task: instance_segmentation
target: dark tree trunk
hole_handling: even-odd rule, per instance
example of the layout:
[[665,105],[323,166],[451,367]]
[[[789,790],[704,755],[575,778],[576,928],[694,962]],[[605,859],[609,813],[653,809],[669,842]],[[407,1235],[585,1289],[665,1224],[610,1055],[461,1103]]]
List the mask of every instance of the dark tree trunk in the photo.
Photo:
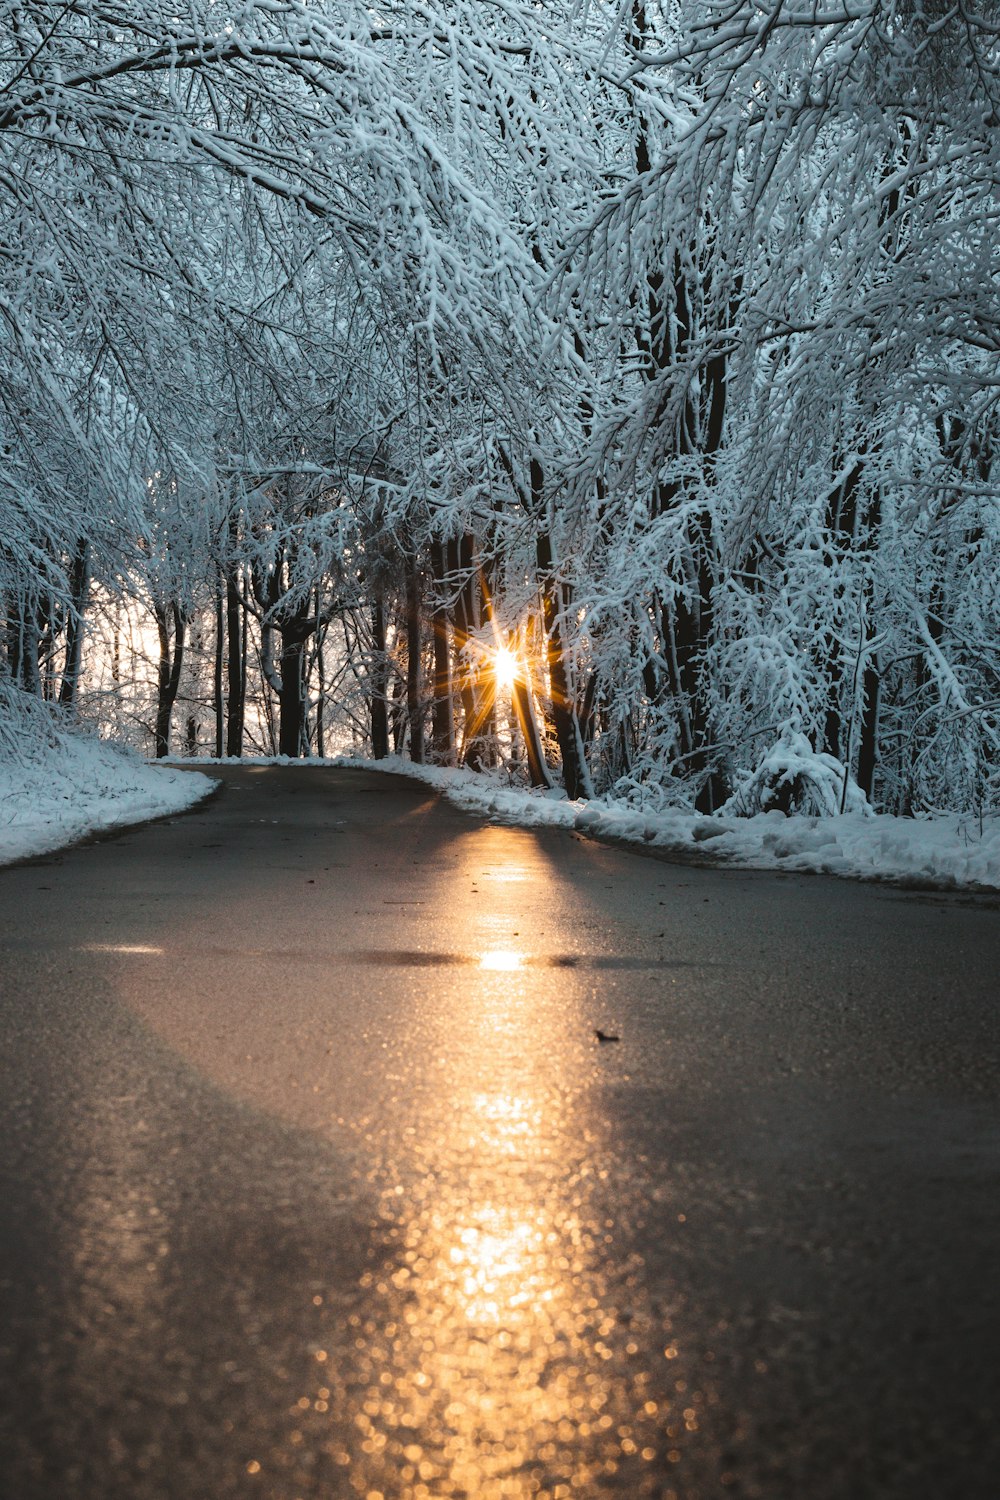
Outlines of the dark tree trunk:
[[279,704],[279,737],[278,750],[280,755],[296,758],[302,754],[305,732],[305,677],[304,668],[305,644],[311,632],[298,617],[278,627],[281,640]]
[[226,755],[234,757],[242,757],[245,714],[246,676],[246,635],[239,572],[231,562],[226,575],[226,619],[228,654],[228,708],[226,732]]
[[536,547],[541,589],[542,611],[546,635],[546,659],[551,692],[552,718],[561,754],[564,786],[568,797],[572,800],[592,796],[568,670],[561,617],[561,602],[559,584],[552,574],[551,541],[546,531],[538,536]]
[[390,699],[391,706],[390,715],[390,731],[393,753],[398,756],[402,752],[406,724],[405,707],[404,699],[405,685],[402,679],[397,676],[392,688]]
[[667,666],[664,687],[677,705],[681,753],[687,771],[700,779],[696,808],[706,814],[717,810],[729,795],[726,780],[715,759],[711,716],[702,675],[702,655],[712,632],[714,575],[711,563],[713,545],[710,515],[704,514],[689,525],[688,573],[673,599],[661,612],[661,629]]
[[242,756],[245,720],[247,649],[246,615],[242,572],[239,560],[241,543],[239,509],[232,507],[227,522],[227,552],[225,572],[226,595],[225,599],[227,651],[227,698],[226,755],[238,758]]
[[[256,600],[261,609],[261,660],[264,677],[278,699],[278,754],[295,759],[308,751],[307,724],[307,643],[321,623],[312,611],[313,593],[301,594],[291,589],[290,582],[295,572],[295,556],[290,547],[282,544],[273,560],[266,565],[251,569],[251,583]],[[281,641],[276,672],[271,653],[271,644],[275,632]]]
[[173,602],[170,606],[156,605],[154,610],[159,642],[158,689],[154,739],[156,759],[168,756],[172,713],[177,696],[184,654],[186,634],[186,619],[179,605]]
[[[823,751],[836,759],[843,760],[849,752],[844,733],[843,708],[845,665],[839,632],[831,633],[825,662],[821,663],[825,673],[827,685],[827,704],[825,713]],[[831,491],[826,500],[826,524],[834,548],[849,548],[853,545],[858,519],[858,496],[864,469],[860,458],[852,467],[844,480]],[[832,566],[834,559],[831,554],[829,561]]]
[[[326,680],[324,660],[324,647],[328,624],[317,627],[315,648],[316,654],[317,686],[316,721],[316,753],[321,759],[325,757],[325,734]],[[317,587],[316,602],[316,615],[319,620],[321,604],[319,589]]]
[[512,699],[517,720],[524,742],[531,786],[552,789],[554,782],[547,765],[530,691],[526,683],[518,679],[512,685]]
[[213,669],[213,694],[215,727],[214,750],[216,758],[221,758],[224,752],[225,716],[224,682],[225,640],[225,597],[221,570],[217,569],[216,576],[215,609],[215,645]]
[[[497,685],[492,655],[481,651],[476,655],[476,690],[483,763],[494,768],[499,762],[499,753],[497,723]],[[476,579],[477,609],[480,631],[493,624],[492,607],[492,597],[486,580],[485,569],[481,566],[477,571]]]
[[[842,761],[850,774],[855,742],[857,746],[855,778],[859,787],[870,800],[873,794],[878,763],[878,732],[882,674],[877,660],[868,649],[875,635],[872,622],[873,592],[870,577],[861,583],[864,601],[864,639],[858,642],[858,653],[865,653],[865,664],[861,678],[861,718],[856,741],[855,732],[859,685],[856,670],[850,688],[849,716],[844,724],[844,700],[850,668],[845,665],[843,645],[837,635],[831,638],[825,666],[828,686],[824,733],[824,751]],[[877,489],[865,498],[862,489],[866,458],[864,453],[852,466],[845,480],[832,490],[827,502],[827,524],[833,548],[843,552],[872,553],[881,519],[881,495]]]
[[412,556],[407,558],[405,566],[405,598],[407,653],[406,697],[410,758],[415,764],[422,764],[424,759],[424,729],[421,696],[421,658],[422,638],[420,614],[420,578],[417,560]]
[[14,682],[30,693],[41,696],[41,677],[39,665],[39,634],[36,609],[23,594],[17,594],[11,602],[7,641],[8,659],[11,677]]
[[459,695],[463,710],[464,726],[463,760],[465,765],[477,772],[492,764],[492,748],[484,733],[491,705],[490,693],[486,684],[484,663],[473,648],[479,622],[474,543],[472,536],[467,534],[461,540],[448,543],[449,569],[461,582],[455,609],[455,647],[460,663]]
[[[546,655],[551,694],[553,721],[561,753],[564,785],[570,800],[593,796],[577,714],[563,631],[561,587],[555,573],[550,534],[540,519],[536,542],[536,553],[546,641]],[[542,467],[536,459],[531,460],[531,485],[534,514],[541,518],[544,514],[543,484],[544,478]]]
[[471,576],[473,549],[471,537],[467,535],[449,545],[452,573],[463,576],[455,610],[456,649],[460,660],[460,698],[463,710],[464,730],[464,762],[470,769],[479,770],[483,768],[477,721],[477,695],[475,687],[476,664],[470,659],[468,648],[475,625],[475,593]]
[[873,659],[864,672],[863,684],[864,702],[858,751],[857,772],[857,783],[868,799],[872,801],[878,757],[878,731],[881,679],[877,663]]
[[438,594],[432,617],[434,669],[431,718],[432,728],[432,755],[437,764],[454,765],[454,725],[449,627],[449,611],[444,598],[444,579],[447,569],[446,549],[444,543],[436,542],[432,544],[431,561],[433,575]]
[[590,673],[579,713],[580,728],[585,748],[589,750],[593,743],[596,727],[597,714],[596,710],[599,680],[596,670]]
[[82,538],[77,544],[70,570],[70,608],[68,613],[65,662],[59,694],[59,702],[70,707],[76,702],[81,667],[84,617],[89,581],[89,543]]
[[388,689],[388,664],[386,644],[386,618],[384,601],[378,598],[372,606],[373,659],[370,675],[370,709],[373,758],[377,760],[387,758],[389,754],[389,736],[387,703]]

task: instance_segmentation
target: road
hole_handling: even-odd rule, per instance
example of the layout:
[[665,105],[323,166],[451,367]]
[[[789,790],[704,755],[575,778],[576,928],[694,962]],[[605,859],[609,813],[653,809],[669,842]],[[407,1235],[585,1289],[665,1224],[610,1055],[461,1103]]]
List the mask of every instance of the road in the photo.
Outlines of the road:
[[995,1500],[997,1493],[1000,911],[986,898],[920,895],[848,882],[672,864],[551,832],[482,824],[402,779],[351,770],[223,768],[224,793],[197,813],[0,872],[0,1473],[10,1500],[435,1500],[439,1497],[826,1500]]

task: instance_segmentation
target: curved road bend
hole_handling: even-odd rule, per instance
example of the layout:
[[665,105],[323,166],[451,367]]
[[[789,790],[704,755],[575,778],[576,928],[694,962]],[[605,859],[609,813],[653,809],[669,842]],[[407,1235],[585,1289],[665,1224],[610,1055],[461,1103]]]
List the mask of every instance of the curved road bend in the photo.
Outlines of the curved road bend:
[[0,872],[0,1468],[10,1500],[306,1500],[573,1497],[799,1500],[995,1500],[998,1490],[998,995],[1000,919],[995,901],[664,863],[552,833],[483,825],[405,781],[348,770],[223,769],[224,794],[197,814]]

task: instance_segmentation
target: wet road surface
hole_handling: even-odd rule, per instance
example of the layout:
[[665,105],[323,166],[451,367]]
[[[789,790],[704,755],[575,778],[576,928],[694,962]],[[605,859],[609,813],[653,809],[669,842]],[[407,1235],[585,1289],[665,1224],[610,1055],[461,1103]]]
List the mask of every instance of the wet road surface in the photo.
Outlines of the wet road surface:
[[327,769],[224,769],[225,792],[199,813],[0,872],[0,1468],[10,1500],[434,1500],[438,1497],[760,1497],[764,1500],[996,1500],[997,1483],[1000,911],[983,898],[924,896],[831,880],[673,865],[551,833],[480,824],[401,779]]

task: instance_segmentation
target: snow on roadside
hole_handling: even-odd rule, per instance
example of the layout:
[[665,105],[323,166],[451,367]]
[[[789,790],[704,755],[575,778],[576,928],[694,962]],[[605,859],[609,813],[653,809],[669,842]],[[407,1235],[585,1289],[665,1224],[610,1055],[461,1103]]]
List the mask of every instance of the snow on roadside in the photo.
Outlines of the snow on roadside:
[[407,775],[433,787],[459,806],[486,817],[526,827],[553,825],[576,830],[589,836],[624,839],[637,844],[704,854],[713,860],[752,868],[818,872],[872,880],[898,880],[929,887],[1000,889],[1000,817],[975,818],[954,814],[934,814],[911,819],[881,814],[850,813],[838,816],[788,816],[777,810],[748,817],[691,814],[682,811],[646,812],[609,799],[569,803],[562,793],[537,793],[501,786],[493,779],[469,771],[420,766],[396,757],[377,762],[345,757],[333,764]]
[[[908,819],[885,815],[851,813],[839,816],[800,816],[770,810],[747,817],[644,811],[610,798],[570,803],[562,792],[542,793],[504,786],[493,777],[462,770],[416,765],[398,756],[377,762],[349,756],[323,762],[274,757],[264,763],[306,768],[323,764],[403,775],[432,787],[460,807],[483,817],[525,827],[558,826],[599,838],[613,838],[753,868],[819,872],[864,879],[900,880],[930,887],[1000,889],[1000,818],[940,814]],[[0,865],[63,847],[89,835],[189,809],[215,789],[217,782],[196,772],[148,763],[129,750],[73,733],[52,733],[25,756],[0,756]],[[242,765],[263,763],[247,759],[223,763]]]
[[0,757],[0,865],[64,847],[89,835],[186,810],[214,791],[216,783],[203,775],[151,766],[132,751],[80,735],[61,731],[34,745],[28,754]]

